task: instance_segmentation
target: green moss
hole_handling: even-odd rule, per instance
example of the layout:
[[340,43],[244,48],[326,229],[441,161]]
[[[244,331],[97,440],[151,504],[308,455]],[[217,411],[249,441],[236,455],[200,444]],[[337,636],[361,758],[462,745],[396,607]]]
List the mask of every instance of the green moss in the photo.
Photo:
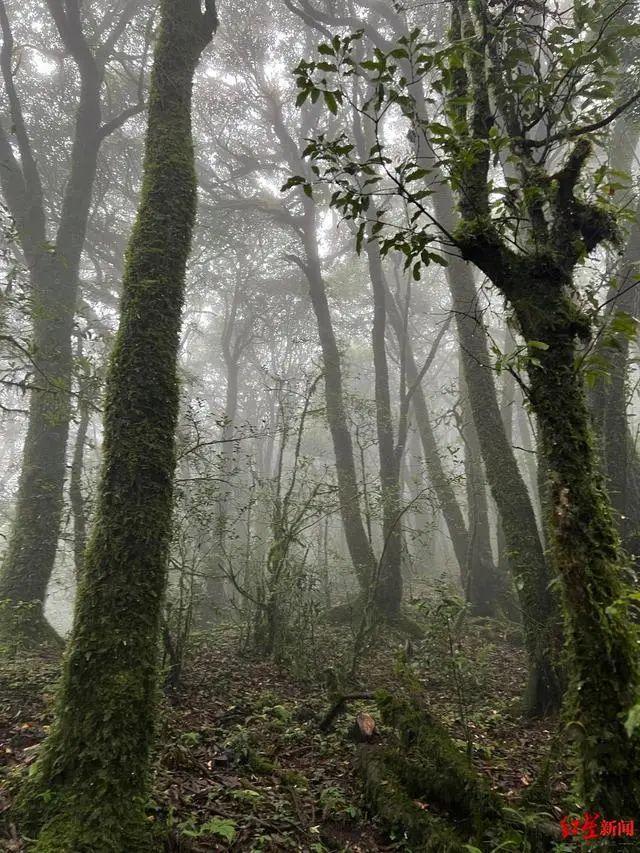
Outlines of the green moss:
[[75,618],[58,694],[55,723],[17,800],[17,818],[26,835],[38,835],[35,853],[137,853],[148,848],[148,827],[144,811],[148,793],[150,755],[155,728],[158,635],[171,525],[174,435],[178,412],[177,356],[186,264],[195,214],[196,192],[190,117],[192,78],[202,49],[210,38],[213,21],[201,14],[199,0],[162,0],[162,18],[152,74],[143,186],[140,208],[126,256],[120,324],[107,379],[103,463],[95,524],[77,594]]
[[394,754],[386,750],[368,747],[363,747],[359,755],[359,766],[364,779],[365,799],[371,809],[395,837],[404,839],[416,853],[463,853],[467,848],[463,839],[446,820],[419,807],[409,795],[400,780],[391,768]]
[[[636,700],[640,678],[635,627],[617,605],[624,591],[623,571],[627,560],[620,546],[608,500],[601,481],[587,409],[582,377],[576,370],[576,338],[584,330],[584,320],[568,297],[570,282],[558,289],[558,280],[539,282],[529,270],[529,277],[523,274],[521,287],[527,301],[515,300],[516,313],[525,339],[544,341],[548,349],[536,352],[537,363],[530,365],[531,400],[538,420],[542,445],[548,465],[551,497],[549,527],[551,531],[554,561],[560,577],[565,618],[566,652],[570,691],[566,714],[576,735],[579,759],[578,790],[591,809],[632,817],[640,804],[640,755],[638,739],[629,740],[623,725],[627,710]],[[531,310],[531,293],[538,294],[536,310]]]
[[420,707],[412,700],[393,697],[389,694],[380,694],[377,698],[383,721],[397,732],[399,750],[393,762],[394,770],[409,792],[415,797],[423,797],[451,815],[468,834],[480,837],[490,823],[500,818],[501,808],[499,800],[452,741],[449,735],[427,710]]
[[[469,845],[487,852],[498,849],[503,841],[506,848],[527,851],[547,851],[553,848],[558,829],[531,816],[505,809],[503,802],[490,788],[486,779],[476,771],[442,726],[415,698],[379,693],[377,699],[383,722],[392,728],[395,735],[385,747],[363,747],[359,757],[360,769],[364,776],[366,800],[390,830],[403,835],[416,851],[452,851],[467,850]],[[426,810],[419,804],[427,804]]]
[[[537,200],[545,193],[548,203],[546,211],[536,205],[527,207],[528,222],[522,227],[523,250],[513,248],[506,234],[499,234],[471,209],[482,210],[473,194],[475,184],[463,182],[459,196],[463,221],[454,234],[465,259],[474,262],[498,288],[513,311],[525,341],[543,342],[547,348],[531,347],[529,366],[529,398],[538,422],[539,434],[551,485],[549,528],[553,563],[560,578],[566,642],[566,657],[570,688],[566,714],[577,736],[579,761],[578,792],[590,809],[632,818],[640,805],[640,740],[627,737],[623,722],[640,689],[640,675],[636,630],[617,605],[624,591],[623,572],[627,559],[620,546],[612,518],[610,502],[602,486],[577,358],[577,341],[590,339],[591,321],[574,298],[573,274],[578,263],[600,243],[618,238],[610,210],[585,203],[576,192],[583,169],[593,150],[585,136],[573,143],[561,168],[553,175],[537,174],[531,168],[528,152],[514,151],[519,178],[517,190],[525,200],[532,188],[526,177],[532,178]],[[537,614],[543,624],[548,612],[539,606]],[[536,603],[535,590],[531,590],[530,606]],[[544,645],[553,638],[541,632]],[[528,606],[524,614],[536,615]],[[535,212],[544,216],[536,222]]]

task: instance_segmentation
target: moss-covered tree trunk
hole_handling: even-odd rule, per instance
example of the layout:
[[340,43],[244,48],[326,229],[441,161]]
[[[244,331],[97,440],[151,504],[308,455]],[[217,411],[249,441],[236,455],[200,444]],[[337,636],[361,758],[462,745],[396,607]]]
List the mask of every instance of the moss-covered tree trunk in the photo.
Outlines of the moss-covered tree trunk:
[[504,285],[526,340],[546,342],[547,351],[531,350],[537,362],[529,367],[531,402],[537,417],[542,451],[547,462],[550,493],[549,519],[554,561],[562,581],[571,692],[567,711],[575,727],[580,755],[580,786],[590,806],[606,814],[635,815],[640,804],[640,749],[637,740],[629,740],[624,727],[626,713],[636,700],[639,680],[638,647],[624,611],[617,602],[622,597],[624,558],[595,454],[582,377],[576,367],[576,310],[569,297],[570,281],[562,288],[562,271],[558,269],[545,282],[530,262],[523,262],[515,268],[513,279]]
[[[514,313],[529,350],[529,397],[537,419],[538,437],[547,468],[550,542],[562,589],[570,696],[567,711],[579,746],[579,792],[590,810],[632,817],[640,804],[640,740],[628,737],[624,724],[628,711],[637,700],[640,678],[637,641],[621,600],[625,591],[622,574],[626,556],[621,548],[593,446],[582,375],[576,360],[577,342],[591,337],[591,318],[581,310],[572,280],[578,264],[601,244],[618,238],[615,217],[609,207],[586,200],[578,190],[582,173],[591,156],[592,146],[587,134],[572,133],[561,168],[546,162],[544,170],[530,150],[538,144],[527,137],[517,110],[506,87],[497,49],[487,33],[488,7],[458,0],[452,12],[452,34],[472,48],[465,55],[464,85],[472,94],[473,107],[466,116],[469,128],[461,140],[461,153],[475,155],[458,159],[460,223],[455,240],[464,257],[476,264],[495,284]],[[510,151],[516,165],[520,208],[528,236],[524,250],[510,244],[492,218],[489,175],[490,153],[486,143],[493,120],[490,92],[495,99],[510,136]]]
[[[559,706],[561,694],[553,648],[556,644],[557,610],[548,586],[552,578],[546,562],[531,500],[503,425],[495,386],[486,330],[472,269],[456,254],[448,252],[447,278],[461,351],[462,367],[469,393],[469,399],[491,493],[497,507],[511,561],[510,565],[518,591],[529,660],[529,679],[524,698],[524,706],[530,714],[544,713]],[[422,126],[416,129],[416,164],[430,172],[428,186],[436,219],[450,234],[455,231],[458,219],[456,200],[440,165],[440,160]],[[416,83],[410,87],[418,113],[427,117],[429,111],[423,86]],[[405,23],[398,17],[393,21],[399,35],[408,36]],[[409,66],[404,65],[407,79],[414,77]]]
[[36,375],[32,392],[15,510],[9,543],[0,574],[0,598],[17,607],[29,603],[29,618],[21,621],[24,642],[56,639],[43,614],[47,587],[55,562],[62,512],[70,413],[70,392],[73,366],[72,337],[79,282],[78,273],[90,207],[100,141],[100,101],[101,71],[88,60],[82,68],[82,84],[72,156],[72,170],[66,189],[54,251],[48,248],[44,214],[35,210],[43,201],[34,197],[29,200],[30,215],[18,218],[20,237],[29,266],[33,297],[33,344]]
[[104,455],[96,518],[78,591],[75,618],[58,699],[56,720],[34,770],[21,792],[19,806],[27,833],[38,833],[37,853],[132,853],[149,848],[145,816],[150,752],[154,729],[158,635],[171,521],[174,438],[178,410],[177,355],[186,266],[196,206],[196,184],[191,128],[191,90],[196,64],[216,25],[215,8],[208,2],[204,13],[198,0],[163,0],[151,84],[142,199],[126,257],[120,325],[107,379]]
[[[0,126],[0,185],[14,219],[29,271],[32,304],[34,379],[17,496],[9,543],[0,572],[0,599],[11,604],[0,612],[0,634],[7,629],[14,633],[17,624],[11,613],[16,606],[24,611],[19,623],[23,643],[60,642],[43,613],[47,587],[54,566],[62,514],[73,363],[72,334],[79,287],[79,271],[89,215],[101,141],[125,122],[130,110],[102,124],[101,93],[105,70],[114,46],[102,51],[95,49],[85,35],[79,3],[63,4],[49,0],[46,5],[68,55],[74,60],[81,81],[74,128],[69,177],[65,187],[56,239],[50,241],[47,224],[48,212],[57,206],[46,201],[36,159],[28,134],[28,125],[14,81],[14,41],[5,5],[0,3],[0,26],[3,38],[0,62],[12,128],[12,139]],[[125,26],[136,10],[132,3],[124,11],[115,29]]]
[[[546,562],[531,500],[503,425],[493,374],[486,329],[480,308],[473,270],[453,252],[449,257],[446,272],[461,351],[462,368],[469,392],[469,400],[492,495],[498,509],[521,608],[529,662],[529,679],[524,699],[525,706],[531,714],[543,713],[559,706],[561,696],[554,653],[557,614],[549,587],[551,576]],[[432,203],[437,220],[450,233],[455,232],[458,219],[454,195],[438,165],[438,159],[427,137],[422,130],[417,137],[416,163],[431,170],[433,185]],[[428,114],[424,91],[418,87],[415,94],[417,108],[422,115]]]

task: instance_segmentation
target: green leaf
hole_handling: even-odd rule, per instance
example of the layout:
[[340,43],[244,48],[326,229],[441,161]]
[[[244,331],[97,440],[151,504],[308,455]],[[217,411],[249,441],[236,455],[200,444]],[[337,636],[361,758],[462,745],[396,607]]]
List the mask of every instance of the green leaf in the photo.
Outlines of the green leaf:
[[549,349],[549,345],[544,342],[535,340],[527,341],[527,346],[530,348],[546,351]]
[[217,835],[232,843],[237,835],[235,820],[215,818],[205,823],[201,828],[202,834],[210,834]]
[[640,704],[635,704],[628,713],[627,719],[625,722],[625,728],[629,737],[631,738],[640,726]]
[[617,310],[610,324],[610,331],[620,335],[630,341],[634,339],[636,335],[638,322],[636,318],[624,311]]
[[285,192],[288,190],[305,182],[304,178],[300,176],[291,176],[281,188],[280,192]]
[[332,114],[337,114],[337,104],[336,99],[333,93],[329,91],[324,91],[324,97],[325,103]]

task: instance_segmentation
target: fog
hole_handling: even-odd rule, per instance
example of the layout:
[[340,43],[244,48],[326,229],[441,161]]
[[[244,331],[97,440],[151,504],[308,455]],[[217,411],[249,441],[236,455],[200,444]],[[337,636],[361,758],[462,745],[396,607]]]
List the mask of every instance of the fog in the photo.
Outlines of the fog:
[[[515,651],[512,692],[523,700],[524,718],[557,713],[568,682],[570,714],[585,731],[620,730],[637,698],[634,621],[622,607],[635,606],[635,555],[640,552],[639,361],[637,343],[639,235],[636,221],[639,135],[636,5],[605,2],[438,2],[266,0],[175,5],[176,1],[0,0],[2,103],[0,115],[1,264],[0,319],[0,590],[7,653],[18,660],[42,642],[80,654],[90,606],[110,625],[98,597],[109,589],[120,638],[147,609],[158,633],[166,695],[186,690],[212,641],[320,686],[338,672],[340,691],[327,686],[328,701],[368,688],[370,661],[392,679],[397,654],[410,670],[416,646],[425,649],[421,665],[440,660],[459,703],[448,720],[474,760],[472,700],[460,700],[460,679],[485,666],[473,654],[495,655],[494,635]],[[189,54],[193,40],[175,33],[188,15],[204,42],[193,61],[193,98],[172,116],[174,139],[153,136],[187,71],[158,64],[164,37]],[[589,745],[583,748],[581,800],[555,800],[554,820],[578,803],[633,818],[632,798],[605,797]],[[585,636],[623,680],[616,711],[600,709]],[[177,218],[189,162],[188,119],[192,122],[197,191],[197,219]],[[142,275],[143,263],[177,263],[190,242],[183,299],[179,272]],[[169,320],[182,304],[176,366],[171,364]],[[171,525],[159,523],[160,493],[171,503]],[[289,849],[249,846],[257,832],[241,835],[236,849]],[[610,790],[637,789],[612,771]],[[144,218],[162,196],[156,230]],[[317,849],[383,849],[367,835],[363,845]],[[492,686],[465,688],[493,703]],[[174,370],[180,406],[173,434]],[[573,670],[559,663],[565,640]],[[157,568],[155,590],[139,592]],[[429,696],[430,679],[417,669],[419,683]],[[308,837],[291,849],[310,850]]]

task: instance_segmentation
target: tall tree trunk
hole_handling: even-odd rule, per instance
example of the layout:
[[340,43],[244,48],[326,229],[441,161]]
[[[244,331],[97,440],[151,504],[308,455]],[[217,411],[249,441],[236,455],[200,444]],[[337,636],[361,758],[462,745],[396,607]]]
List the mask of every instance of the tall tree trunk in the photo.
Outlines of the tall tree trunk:
[[[515,391],[515,379],[510,371],[505,371],[502,378],[500,405],[501,416],[507,442],[513,447],[514,419]],[[501,573],[506,575],[510,570],[508,555],[508,548],[501,519],[498,512],[497,527],[498,564]],[[504,353],[506,353],[511,349],[512,337],[508,326],[505,331]]]
[[208,2],[204,13],[198,0],[163,0],[151,84],[143,187],[138,216],[127,251],[120,322],[107,379],[104,456],[96,516],[77,598],[74,625],[59,690],[56,719],[35,767],[21,792],[19,805],[28,834],[39,833],[35,853],[136,853],[150,848],[144,810],[147,796],[150,752],[155,720],[158,639],[170,535],[175,454],[174,441],[179,399],[176,367],[186,265],[196,207],[196,184],[191,126],[191,94],[193,77],[200,55],[217,24],[214,6]]
[[213,551],[205,566],[205,582],[204,597],[199,608],[201,621],[206,624],[212,622],[216,610],[224,605],[226,600],[225,577],[227,573],[226,550],[229,508],[231,489],[229,480],[233,475],[234,446],[233,442],[234,424],[237,416],[238,398],[239,363],[227,347],[222,346],[226,371],[225,419],[220,436],[222,442],[221,446],[220,463],[221,479],[217,501],[213,535]]
[[[610,345],[611,336],[603,336],[595,353],[606,360],[608,376],[597,377],[596,384],[590,395],[590,407],[594,417],[606,479],[607,488],[623,543],[628,553],[635,557],[640,556],[640,460],[629,426],[627,391],[629,378],[630,342],[628,333],[614,334],[614,343]],[[637,264],[640,259],[640,209],[639,205],[619,267],[616,285],[609,290],[610,314],[620,311],[636,317],[640,304],[634,279],[637,275]]]
[[435,491],[452,543],[455,555],[461,572],[466,564],[469,546],[468,535],[465,521],[451,482],[443,467],[440,453],[430,420],[429,413],[424,392],[419,380],[419,371],[410,341],[407,338],[401,314],[391,293],[387,290],[386,306],[390,322],[398,341],[399,348],[404,351],[408,385],[412,390],[411,401],[423,449],[425,463],[429,477]]
[[29,268],[32,290],[33,349],[37,375],[32,394],[14,517],[8,549],[0,573],[0,599],[16,604],[29,603],[29,619],[20,621],[26,642],[57,641],[43,614],[46,591],[55,561],[62,513],[72,376],[72,335],[79,285],[79,266],[85,238],[100,145],[113,126],[101,124],[101,91],[106,55],[97,60],[72,12],[51,1],[47,3],[66,49],[73,58],[80,74],[80,91],[71,156],[71,170],[65,190],[54,249],[48,248],[45,207],[39,175],[32,153],[21,108],[12,78],[12,34],[3,4],[0,8],[0,19],[4,40],[0,60],[21,159],[19,165],[4,131],[0,131],[0,182],[16,223]]
[[74,557],[76,576],[79,580],[83,569],[87,538],[87,522],[82,482],[84,470],[84,455],[86,439],[89,423],[89,402],[81,398],[79,404],[79,412],[80,416],[71,467],[69,490],[69,495],[73,517],[74,531]]
[[[294,227],[296,235],[302,237],[306,262],[299,262],[308,282],[310,299],[316,320],[323,358],[326,410],[335,458],[340,512],[347,549],[362,591],[368,597],[377,572],[377,561],[363,523],[352,439],[349,429],[344,402],[341,359],[334,331],[318,249],[315,202],[310,198],[302,196],[303,214],[298,220],[288,216],[287,222]],[[286,127],[281,104],[270,92],[271,119],[274,132],[281,145],[283,154],[292,172],[299,170],[301,166],[299,148]],[[302,139],[308,132],[303,129]]]
[[492,554],[488,505],[480,445],[470,409],[468,393],[462,369],[460,375],[460,394],[462,413],[461,433],[464,441],[466,482],[469,525],[469,539],[467,559],[463,581],[464,595],[476,616],[495,616],[499,598],[503,597],[503,586]]
[[[630,347],[629,335],[623,332],[601,335],[596,343],[595,354],[607,364],[607,375],[597,376],[589,395],[590,406],[608,491],[623,544],[628,553],[634,557],[640,554],[640,459],[629,428],[627,390],[629,377]],[[622,257],[616,259],[613,281],[608,291],[605,322],[620,311],[637,317],[640,301],[635,281],[640,253],[640,204],[636,204],[635,215]],[[623,173],[632,174],[640,127],[633,114],[623,113],[615,123],[611,139],[609,162],[611,168]],[[624,187],[616,190],[615,203],[622,208],[633,202],[633,189]],[[624,50],[623,63],[627,71],[634,59],[636,46],[631,43]],[[622,10],[619,14],[626,14],[629,10]]]
[[389,386],[389,377],[386,350],[387,290],[379,247],[376,242],[368,242],[366,248],[373,294],[374,312],[372,331],[372,344],[375,379],[376,418],[383,515],[383,551],[379,578],[376,593],[380,609],[391,618],[399,613],[402,599],[402,541],[400,487],[400,465],[404,448],[399,447],[396,452]]
[[[495,389],[484,326],[477,310],[478,297],[471,268],[458,256],[449,256],[447,274],[463,357],[463,366],[489,484],[502,520],[522,609],[529,660],[529,680],[524,703],[532,714],[558,707],[561,696],[553,650],[557,645],[557,607],[549,588],[551,577],[544,555],[530,498],[516,462],[512,447],[506,440]],[[424,124],[416,128],[416,163],[429,171],[428,191],[435,213],[435,218],[450,234],[454,233],[458,217],[452,192],[439,166],[440,161],[424,131]],[[407,59],[400,59],[399,65],[408,80],[416,80],[407,87],[414,99],[417,115],[429,116],[422,79],[415,79],[414,70]],[[375,2],[374,22],[381,18],[394,30],[396,37],[408,37],[406,19],[392,8]],[[366,31],[378,48],[385,52],[393,45],[383,38],[381,26],[364,22]],[[333,20],[341,24],[339,16],[322,16],[323,23]],[[309,20],[316,21],[313,13],[309,11]]]
[[524,259],[513,280],[504,284],[526,340],[543,341],[549,346],[529,368],[531,401],[537,416],[542,447],[549,468],[552,544],[555,561],[562,582],[567,638],[570,653],[571,717],[577,726],[580,755],[580,787],[590,806],[604,812],[630,816],[636,813],[640,802],[640,744],[627,736],[624,726],[627,711],[636,700],[639,675],[637,646],[625,614],[616,607],[623,591],[621,576],[623,559],[594,449],[581,374],[576,369],[576,339],[575,310],[568,294],[573,291],[568,281],[563,289],[557,278],[545,281],[546,267],[539,272]]
[[328,421],[335,455],[340,511],[349,554],[363,590],[367,593],[376,573],[376,560],[363,523],[360,507],[360,500],[352,442],[345,411],[340,353],[335,336],[318,251],[316,231],[315,208],[312,200],[304,199],[303,237],[306,256],[305,270],[309,287],[309,294],[317,323],[323,358],[325,395]]
[[[483,321],[478,309],[478,296],[471,268],[455,255],[450,258],[447,273],[455,313],[464,374],[469,392],[469,399],[486,469],[487,477],[500,516],[513,574],[518,589],[529,659],[529,681],[525,697],[525,705],[530,714],[543,713],[559,707],[561,696],[558,678],[556,674],[559,614],[549,586],[551,576],[544,554],[530,497],[516,461],[512,446],[507,440],[499,407]],[[439,187],[434,194],[434,204],[439,220],[454,228],[452,197],[446,187]]]

